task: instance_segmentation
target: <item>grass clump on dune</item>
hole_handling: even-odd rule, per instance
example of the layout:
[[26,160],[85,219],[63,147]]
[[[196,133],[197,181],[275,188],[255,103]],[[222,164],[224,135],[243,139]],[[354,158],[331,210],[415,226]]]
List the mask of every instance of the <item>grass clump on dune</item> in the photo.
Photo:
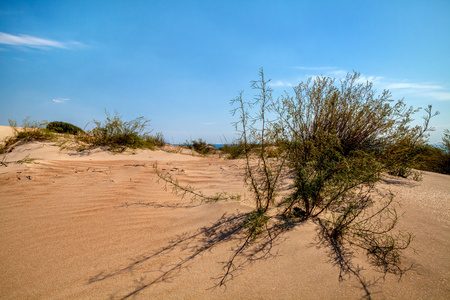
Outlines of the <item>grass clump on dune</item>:
[[147,131],[150,120],[140,117],[130,121],[123,121],[121,117],[116,110],[112,116],[106,111],[107,119],[103,122],[94,120],[95,128],[79,136],[79,140],[93,147],[102,146],[106,147],[112,151],[121,152],[128,148],[134,149],[143,148],[153,149],[157,146],[161,146],[165,144],[164,139],[161,133],[157,133],[155,136],[151,136],[149,131]]
[[11,152],[14,148],[14,147],[23,143],[34,141],[50,141],[56,138],[55,134],[49,131],[46,127],[47,122],[30,121],[30,117],[27,117],[23,122],[22,127],[17,127],[17,121],[13,120],[9,120],[9,124],[13,130],[14,136],[6,139],[3,144],[0,148],[0,153],[4,153]]
[[103,122],[94,120],[95,128],[86,132],[74,125],[66,122],[56,121],[49,123],[45,122],[30,121],[29,117],[24,120],[22,127],[18,127],[16,121],[10,120],[9,122],[14,132],[14,136],[5,140],[3,145],[0,148],[0,153],[11,152],[14,147],[23,143],[35,141],[57,141],[63,144],[70,142],[71,147],[75,146],[79,151],[102,146],[114,152],[121,152],[129,148],[133,149],[142,148],[153,149],[156,147],[161,147],[165,145],[164,137],[161,132],[152,135],[147,130],[150,121],[142,117],[137,118],[131,121],[123,121],[121,116],[117,112],[112,116],[106,111],[107,119]]

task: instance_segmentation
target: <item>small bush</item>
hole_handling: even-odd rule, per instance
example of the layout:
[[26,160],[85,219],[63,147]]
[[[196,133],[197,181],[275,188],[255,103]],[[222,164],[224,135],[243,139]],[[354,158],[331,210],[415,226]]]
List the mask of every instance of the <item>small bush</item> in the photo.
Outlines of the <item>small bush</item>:
[[[245,147],[245,144],[239,141],[230,144],[226,144],[221,148],[220,149],[224,154],[228,155],[227,159],[236,159],[241,158],[245,155],[246,148],[249,153],[253,152],[259,148],[261,147],[256,143],[248,143]],[[272,148],[270,149],[266,149],[267,154],[272,157],[278,152],[278,148]]]
[[243,144],[241,143],[234,143],[230,144],[225,144],[220,150],[225,154],[227,154],[229,159],[236,159],[242,156],[244,153],[245,148]]
[[207,144],[206,142],[201,139],[197,140],[194,140],[190,142],[186,141],[186,143],[182,145],[186,147],[187,147],[197,152],[197,153],[205,155],[213,152],[217,149],[210,144]]
[[450,174],[450,152],[445,151],[445,148],[428,145],[424,145],[416,148],[416,158],[415,163],[413,167],[417,169],[422,170],[440,173],[446,174]]
[[58,133],[68,133],[74,135],[78,134],[79,133],[84,133],[84,131],[80,128],[72,124],[60,121],[55,121],[47,124],[46,128],[50,131]]
[[152,144],[157,147],[162,147],[166,144],[165,139],[162,133],[160,132],[159,132],[152,136],[153,135],[150,135],[146,136],[146,141],[148,144]]

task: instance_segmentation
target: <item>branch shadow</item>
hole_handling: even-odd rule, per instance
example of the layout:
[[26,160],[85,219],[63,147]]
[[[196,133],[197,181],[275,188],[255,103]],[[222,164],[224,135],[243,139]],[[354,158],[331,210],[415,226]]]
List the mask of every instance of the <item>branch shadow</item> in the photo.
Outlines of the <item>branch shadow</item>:
[[[277,257],[279,253],[275,247],[285,241],[283,234],[303,224],[306,220],[298,218],[294,220],[290,218],[274,217],[257,237],[250,233],[244,225],[253,212],[231,214],[225,213],[212,224],[200,228],[193,232],[188,232],[178,236],[159,249],[149,254],[140,255],[123,267],[101,272],[89,278],[86,284],[92,284],[138,271],[142,273],[142,269],[146,269],[144,273],[153,273],[151,278],[141,277],[134,281],[134,286],[125,292],[117,292],[112,298],[127,299],[135,296],[143,291],[164,283],[172,282],[182,270],[187,269],[205,254],[211,252],[220,245],[230,245],[230,255],[227,260],[217,261],[222,267],[222,271],[216,276],[211,278],[213,283],[209,290],[221,287],[226,288],[227,283],[235,279],[249,264],[259,261]],[[329,262],[339,269],[339,282],[351,277],[356,277],[359,287],[363,292],[362,298],[371,299],[374,294],[382,292],[376,289],[377,284],[386,277],[386,273],[382,273],[378,278],[368,279],[362,274],[364,269],[352,262],[355,256],[350,246],[339,241],[334,238],[320,219],[317,218],[313,221],[317,224],[317,239],[315,243],[318,248],[325,247],[328,251]],[[139,205],[152,206],[156,203],[130,203],[122,206]],[[168,206],[173,209],[181,208]],[[147,267],[151,264],[155,267]]]
[[[355,257],[354,251],[351,249],[351,245],[347,245],[333,237],[329,230],[318,217],[314,221],[318,226],[317,230],[318,232],[316,241],[316,245],[318,248],[325,247],[328,251],[329,262],[339,269],[339,281],[342,281],[353,276],[355,277],[360,287],[364,294],[361,299],[371,299],[374,294],[381,293],[381,290],[375,292],[374,289],[381,280],[385,280],[387,274],[391,272],[385,268],[383,271],[377,270],[380,274],[380,276],[371,280],[366,278],[362,273],[365,270],[359,266],[354,264],[353,260]],[[413,265],[402,269],[398,263],[387,262],[392,264],[396,269],[395,275],[399,275],[399,282],[402,276],[409,270],[413,269]],[[375,267],[380,267],[379,265],[375,265]]]
[[402,178],[389,177],[385,176],[381,178],[380,182],[388,185],[401,186],[411,187],[415,187],[418,186],[418,183],[406,180]]
[[123,208],[123,207],[127,208],[133,206],[145,206],[155,208],[157,209],[162,208],[171,208],[175,209],[180,208],[185,208],[185,209],[197,207],[201,206],[203,204],[194,204],[186,205],[177,203],[175,204],[170,204],[155,202],[125,202],[125,203],[119,206],[114,207],[117,208]]
[[165,246],[150,254],[139,256],[125,266],[108,272],[101,272],[89,278],[86,284],[91,284],[107,280],[128,273],[132,273],[138,269],[144,267],[144,263],[157,262],[157,259],[164,258],[171,254],[179,258],[177,262],[168,259],[172,262],[162,264],[154,270],[149,270],[149,273],[157,273],[152,279],[141,278],[135,282],[135,287],[120,296],[114,296],[114,298],[125,299],[135,296],[141,292],[158,284],[172,281],[183,268],[189,268],[190,264],[195,262],[194,260],[211,251],[219,245],[231,243],[231,255],[228,260],[217,262],[223,265],[223,273],[212,278],[216,283],[209,288],[226,287],[226,283],[231,280],[250,263],[275,257],[278,253],[273,252],[274,245],[282,242],[281,234],[295,227],[294,222],[277,222],[267,227],[263,234],[254,239],[243,226],[245,221],[251,213],[224,214],[211,225],[203,227],[192,233],[186,233],[175,238]]

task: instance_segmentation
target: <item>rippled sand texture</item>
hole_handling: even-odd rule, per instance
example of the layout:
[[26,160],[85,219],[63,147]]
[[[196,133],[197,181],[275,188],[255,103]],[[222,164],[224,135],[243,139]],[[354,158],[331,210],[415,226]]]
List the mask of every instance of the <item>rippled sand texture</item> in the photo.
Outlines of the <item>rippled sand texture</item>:
[[[211,157],[207,158],[157,151],[139,151],[135,154],[112,154],[98,150],[86,156],[60,149],[48,143],[36,143],[20,146],[7,156],[6,161],[17,161],[27,156],[38,159],[31,163],[21,164],[13,163],[0,167],[0,299],[71,299],[90,298],[97,299],[135,297],[139,299],[260,299],[356,299],[366,295],[355,277],[339,282],[339,270],[330,262],[329,249],[318,246],[316,224],[307,222],[273,237],[267,247],[271,247],[271,255],[245,253],[236,260],[236,265],[243,267],[234,271],[225,286],[218,286],[226,263],[242,243],[239,224],[245,214],[253,209],[251,199],[242,181],[242,162]],[[397,277],[389,276],[369,287],[373,299],[450,299],[450,176],[425,172],[423,181],[417,182],[390,177],[386,177],[380,188],[392,190],[402,205],[398,212],[405,214],[398,225],[414,234],[413,248],[405,253],[404,262],[415,266],[399,282]],[[160,172],[169,172],[184,185],[189,184],[208,194],[223,192],[242,195],[240,201],[231,200],[208,203],[183,199],[159,182],[153,166],[157,161]],[[360,272],[368,284],[379,278],[380,274],[369,269],[363,256],[354,261],[366,270]]]

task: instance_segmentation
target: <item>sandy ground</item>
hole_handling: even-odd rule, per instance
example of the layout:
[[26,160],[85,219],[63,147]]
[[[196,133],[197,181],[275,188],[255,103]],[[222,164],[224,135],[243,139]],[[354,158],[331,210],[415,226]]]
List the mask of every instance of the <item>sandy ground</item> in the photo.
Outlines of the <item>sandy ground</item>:
[[[226,263],[242,243],[242,235],[236,234],[237,224],[252,207],[252,201],[242,181],[242,169],[239,161],[225,160],[215,157],[199,157],[159,151],[137,151],[133,153],[113,154],[100,150],[83,153],[60,149],[50,143],[33,143],[16,147],[5,159],[9,164],[0,168],[0,299],[98,299],[134,297],[142,299],[359,299],[365,295],[360,282],[354,277],[339,281],[339,269],[330,261],[329,248],[318,244],[316,223],[307,222],[273,237],[267,247],[271,247],[271,255],[264,256],[264,251],[242,254],[235,261],[238,266],[224,286],[218,286]],[[369,267],[363,257],[356,257],[355,263],[365,269],[361,273],[374,299],[450,299],[450,176],[425,172],[421,182],[386,177],[378,188],[392,191],[402,206],[397,211],[403,215],[398,226],[414,234],[413,249],[406,250],[403,260],[404,264],[415,266],[400,279],[392,275],[380,280],[380,274]],[[180,180],[180,184],[189,184],[208,194],[223,192],[242,195],[240,201],[233,200],[205,203],[190,200],[165,189],[153,166],[157,162],[160,172],[168,172]],[[27,163],[12,163],[26,157],[36,159]],[[4,136],[8,131],[0,126],[0,134]]]
[[0,126],[0,140],[4,140],[2,139],[13,136],[14,134],[12,127],[8,126]]

